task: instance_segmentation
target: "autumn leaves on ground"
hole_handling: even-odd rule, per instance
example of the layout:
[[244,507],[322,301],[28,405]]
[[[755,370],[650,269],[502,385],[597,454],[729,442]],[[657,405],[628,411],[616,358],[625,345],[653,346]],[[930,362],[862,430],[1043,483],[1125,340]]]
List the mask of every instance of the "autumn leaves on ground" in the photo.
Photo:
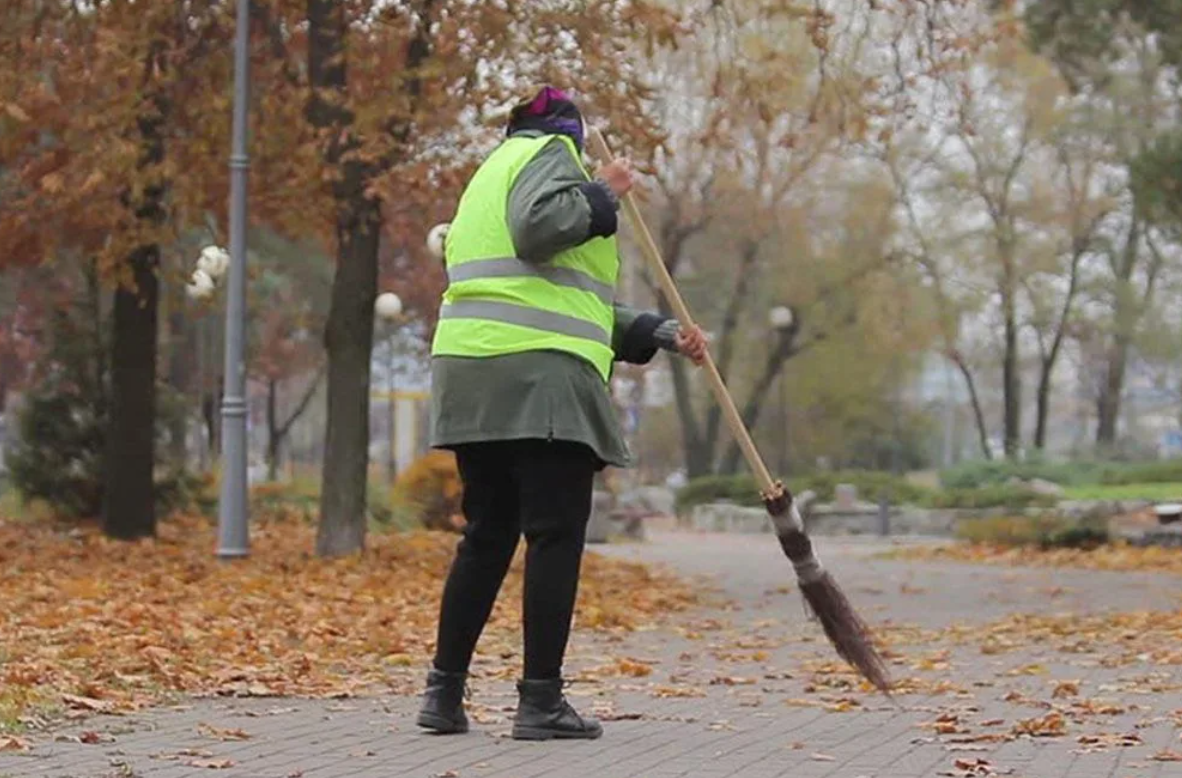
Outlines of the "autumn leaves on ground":
[[[363,556],[327,562],[310,556],[315,528],[295,521],[263,523],[254,528],[251,558],[223,564],[214,557],[214,527],[204,519],[186,518],[163,523],[159,539],[129,545],[105,539],[95,530],[0,522],[0,690],[0,731],[29,711],[71,708],[93,711],[125,710],[164,700],[174,693],[245,695],[347,695],[374,689],[406,691],[416,688],[433,644],[438,595],[457,536],[425,532],[376,534]],[[606,560],[591,553],[586,559],[577,620],[582,629],[628,631],[678,612],[694,602],[694,594],[682,583],[637,564]],[[519,554],[491,624],[486,647],[520,624],[521,559]],[[513,666],[520,660],[506,651],[498,659]]]

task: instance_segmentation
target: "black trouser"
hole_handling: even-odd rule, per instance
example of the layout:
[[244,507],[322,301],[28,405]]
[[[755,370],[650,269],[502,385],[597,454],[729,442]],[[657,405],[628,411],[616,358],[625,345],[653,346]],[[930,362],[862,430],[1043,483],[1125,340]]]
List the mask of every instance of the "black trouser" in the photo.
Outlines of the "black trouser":
[[444,588],[434,664],[437,669],[450,672],[466,672],[476,645],[523,532],[527,543],[523,610],[524,626],[524,678],[531,679],[559,678],[570,631],[586,530],[592,504],[593,480],[601,463],[588,446],[564,441],[523,440],[469,444],[455,450],[463,488],[463,510],[467,523]]

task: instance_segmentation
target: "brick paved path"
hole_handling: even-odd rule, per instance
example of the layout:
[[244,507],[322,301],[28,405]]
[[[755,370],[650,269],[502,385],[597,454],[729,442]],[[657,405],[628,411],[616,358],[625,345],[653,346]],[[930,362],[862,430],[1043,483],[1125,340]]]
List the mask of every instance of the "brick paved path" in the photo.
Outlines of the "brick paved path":
[[[36,733],[37,748],[26,754],[0,754],[0,776],[91,777],[103,776],[269,778],[531,778],[671,778],[675,777],[910,778],[945,775],[1012,775],[1024,778],[1182,778],[1182,763],[1150,760],[1162,748],[1181,750],[1182,700],[1178,674],[1166,665],[1104,666],[1110,650],[1081,644],[1068,653],[1055,641],[1001,653],[982,653],[979,641],[957,646],[945,636],[903,646],[895,674],[927,680],[928,691],[898,696],[896,703],[841,686],[842,678],[823,667],[833,656],[805,618],[788,569],[771,537],[666,534],[646,544],[609,547],[606,553],[669,564],[688,575],[709,575],[733,604],[687,615],[676,630],[647,632],[620,639],[578,633],[573,644],[569,675],[586,678],[568,691],[579,707],[608,712],[605,738],[595,742],[528,744],[506,738],[514,699],[509,681],[474,681],[474,731],[462,737],[421,735],[413,725],[416,699],[393,695],[337,701],[275,699],[203,700],[126,717],[98,717],[51,734]],[[821,539],[824,557],[865,615],[874,622],[934,629],[957,623],[980,624],[1015,613],[1178,608],[1178,579],[1145,575],[896,562],[871,558],[882,546],[876,541]],[[1066,736],[993,743],[954,743],[957,732],[938,734],[928,724],[943,715],[946,729],[1005,733],[1016,721],[1048,713],[1028,700],[1049,700],[1056,681],[1079,680],[1079,698],[1102,698],[1128,712],[1071,719]],[[586,671],[622,656],[653,666],[648,677],[596,677]],[[1135,733],[1143,742],[1083,754],[1082,733]],[[217,730],[245,730],[248,740],[223,740]],[[101,733],[100,743],[84,744],[75,738],[84,731]],[[1013,701],[1014,689],[1028,697]]]

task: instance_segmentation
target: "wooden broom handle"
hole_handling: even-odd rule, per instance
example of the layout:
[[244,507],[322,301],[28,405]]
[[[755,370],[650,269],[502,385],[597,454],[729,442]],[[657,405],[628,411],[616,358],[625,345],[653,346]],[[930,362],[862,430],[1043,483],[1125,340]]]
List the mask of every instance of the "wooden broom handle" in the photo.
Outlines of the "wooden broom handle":
[[[779,494],[783,489],[773,478],[757,449],[708,350],[703,367],[716,400],[720,406],[727,424],[739,445],[757,480],[761,492],[769,497]],[[671,306],[682,328],[688,329],[694,326],[693,319],[672,278],[668,271],[657,244],[647,228],[633,195],[630,191],[621,198],[621,202],[636,235],[643,255],[652,273],[656,276],[665,297]],[[589,133],[591,146],[596,154],[606,163],[612,161],[612,154],[601,132],[595,128],[590,128]]]

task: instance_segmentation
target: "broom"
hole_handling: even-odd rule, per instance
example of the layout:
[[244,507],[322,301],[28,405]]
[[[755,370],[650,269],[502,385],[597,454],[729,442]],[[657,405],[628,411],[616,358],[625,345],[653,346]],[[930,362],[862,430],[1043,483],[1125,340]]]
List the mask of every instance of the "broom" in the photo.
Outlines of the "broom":
[[[771,518],[781,547],[793,566],[808,610],[821,625],[838,654],[881,691],[888,692],[891,686],[884,663],[874,647],[868,627],[858,615],[834,579],[822,566],[815,553],[792,495],[783,484],[773,478],[758,451],[711,356],[707,353],[704,365],[709,384],[726,420],[758,482],[762,499]],[[628,193],[621,200],[650,269],[657,279],[682,328],[692,328],[693,320],[672,279],[656,244],[645,224],[632,194]],[[595,153],[607,162],[613,157],[599,129],[589,128],[589,139]]]

